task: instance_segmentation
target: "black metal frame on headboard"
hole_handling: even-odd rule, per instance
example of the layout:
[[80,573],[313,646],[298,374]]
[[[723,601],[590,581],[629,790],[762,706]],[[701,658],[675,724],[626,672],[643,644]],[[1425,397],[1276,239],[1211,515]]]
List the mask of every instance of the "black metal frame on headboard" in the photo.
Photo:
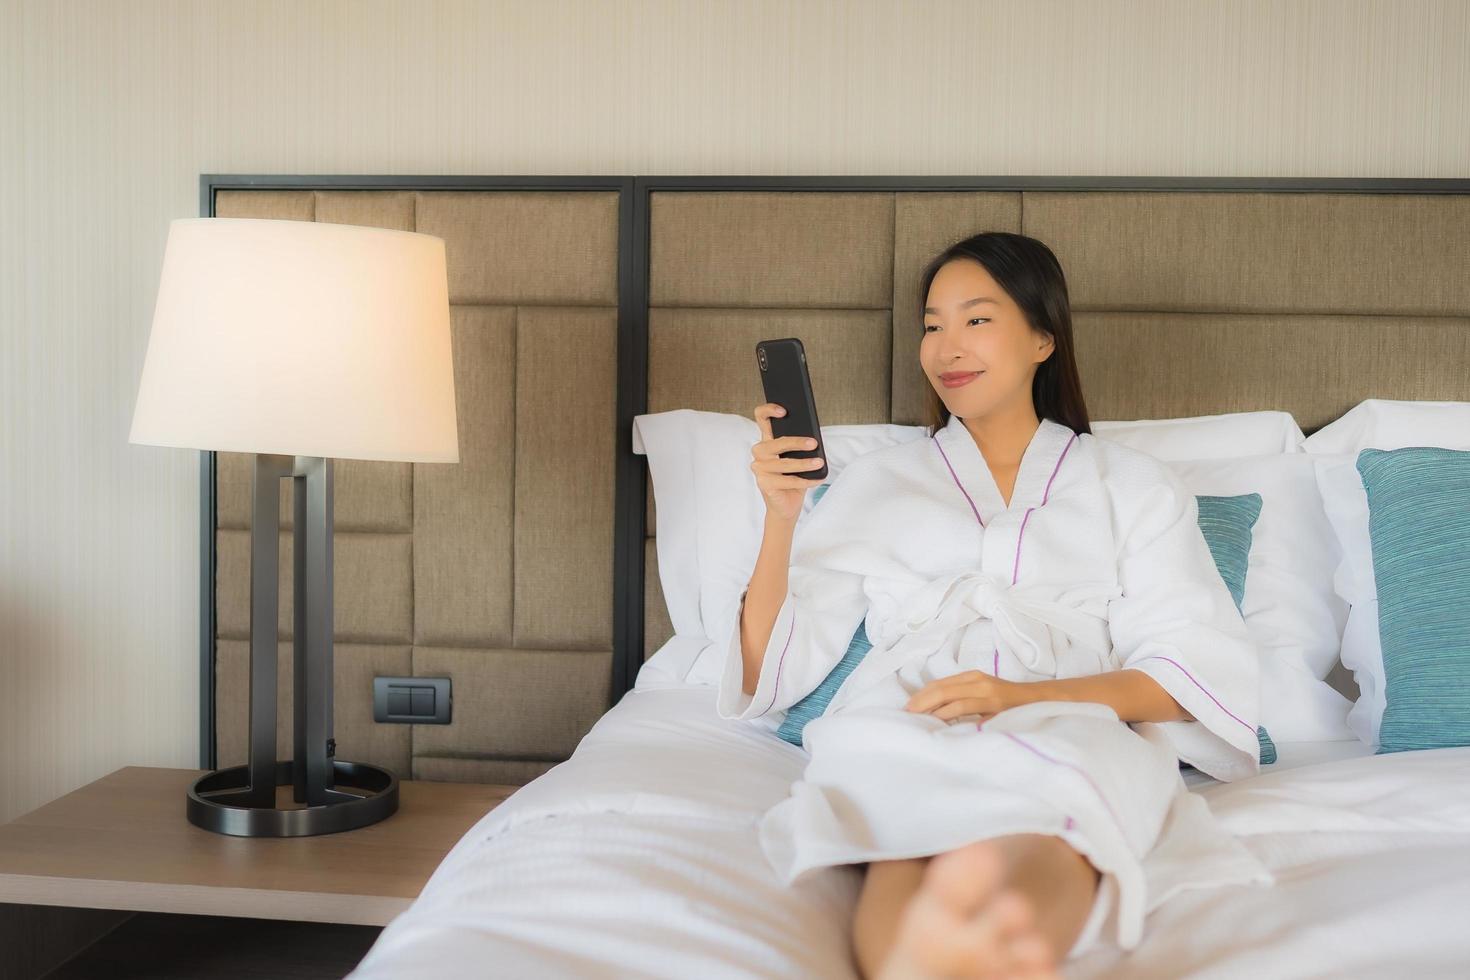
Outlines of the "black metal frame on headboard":
[[[200,177],[200,215],[213,217],[215,191],[232,189],[313,190],[617,190],[620,195],[618,247],[618,325],[613,612],[614,638],[611,689],[613,703],[632,688],[643,659],[646,466],[631,449],[632,419],[647,410],[650,195],[655,192],[700,191],[884,192],[1005,191],[1032,190],[1470,194],[1470,179],[1027,176],[1023,177],[707,176],[623,177],[595,176],[355,176],[333,175],[266,176],[205,174]],[[201,452],[200,758],[203,768],[215,768],[215,592],[216,460],[214,452]]]

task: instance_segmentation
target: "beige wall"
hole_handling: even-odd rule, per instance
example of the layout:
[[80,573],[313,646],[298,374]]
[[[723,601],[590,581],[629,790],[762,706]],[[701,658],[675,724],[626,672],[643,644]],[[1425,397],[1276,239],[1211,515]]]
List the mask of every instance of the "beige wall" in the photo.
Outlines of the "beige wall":
[[1470,5],[1463,2],[1052,3],[978,2],[503,2],[0,2],[0,821],[126,764],[194,765],[197,745],[197,455],[126,444],[169,218],[196,215],[199,173],[532,174],[1081,174],[1444,177],[1470,176]]

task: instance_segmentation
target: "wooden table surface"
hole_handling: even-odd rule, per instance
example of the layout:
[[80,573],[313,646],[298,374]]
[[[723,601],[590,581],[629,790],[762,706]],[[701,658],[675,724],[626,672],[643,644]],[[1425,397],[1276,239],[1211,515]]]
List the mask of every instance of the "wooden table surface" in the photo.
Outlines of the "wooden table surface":
[[293,838],[244,838],[212,833],[187,822],[186,788],[205,771],[128,766],[0,827],[0,903],[219,915],[383,926],[408,906],[448,851],[474,823],[520,787],[506,785],[402,781],[398,812],[377,824],[336,834]]

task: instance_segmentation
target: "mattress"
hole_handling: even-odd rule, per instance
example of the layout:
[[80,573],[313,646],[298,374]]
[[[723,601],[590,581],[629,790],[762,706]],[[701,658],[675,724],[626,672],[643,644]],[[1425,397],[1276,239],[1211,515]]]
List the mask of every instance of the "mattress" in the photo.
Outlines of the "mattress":
[[[827,868],[783,887],[766,864],[756,837],[757,820],[800,776],[806,753],[754,725],[718,719],[710,686],[653,682],[641,683],[596,723],[570,758],[522,788],[472,827],[441,864],[413,905],[387,926],[352,977],[356,980],[441,977],[719,977],[854,978],[849,926],[862,879],[856,867]],[[1462,977],[1470,974],[1470,933],[1462,922],[1470,901],[1470,747],[1375,755],[1355,741],[1278,744],[1278,760],[1256,777],[1227,784],[1187,769],[1185,781],[1277,876],[1277,884],[1193,890],[1173,895],[1149,916],[1143,945],[1126,955],[1107,941],[1062,968],[1068,978],[1233,977]]]

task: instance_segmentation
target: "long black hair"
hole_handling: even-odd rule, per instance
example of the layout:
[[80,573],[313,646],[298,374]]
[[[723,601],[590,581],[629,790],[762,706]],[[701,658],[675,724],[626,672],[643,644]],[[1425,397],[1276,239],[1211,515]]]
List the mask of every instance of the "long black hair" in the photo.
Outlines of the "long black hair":
[[[925,266],[919,291],[921,323],[932,281],[944,264],[957,259],[969,259],[979,263],[1019,307],[1032,329],[1046,334],[1055,342],[1053,352],[1037,366],[1032,386],[1033,405],[1038,419],[1050,419],[1079,433],[1092,432],[1075,361],[1071,311],[1066,282],[1060,263],[1048,246],[1033,237],[1007,232],[983,232],[950,245]],[[951,414],[926,376],[925,391],[925,422],[931,436],[947,424]]]

